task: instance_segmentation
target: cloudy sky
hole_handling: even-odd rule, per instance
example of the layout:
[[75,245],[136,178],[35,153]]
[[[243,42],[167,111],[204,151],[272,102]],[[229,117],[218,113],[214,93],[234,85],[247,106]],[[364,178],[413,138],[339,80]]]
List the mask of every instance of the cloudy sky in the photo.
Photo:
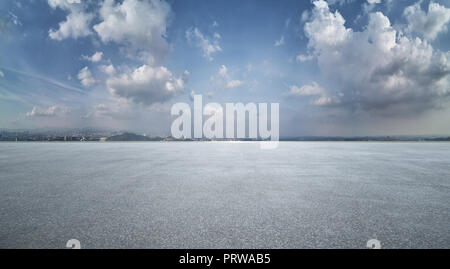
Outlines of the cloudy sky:
[[170,107],[177,102],[191,102],[193,94],[203,94],[205,102],[280,102],[280,136],[315,135],[342,135],[450,134],[450,0],[423,1],[389,0],[270,1],[254,0],[106,0],[102,1],[86,0],[13,0],[0,2],[0,128],[75,127],[99,127],[149,133],[155,135],[169,134],[171,122]]

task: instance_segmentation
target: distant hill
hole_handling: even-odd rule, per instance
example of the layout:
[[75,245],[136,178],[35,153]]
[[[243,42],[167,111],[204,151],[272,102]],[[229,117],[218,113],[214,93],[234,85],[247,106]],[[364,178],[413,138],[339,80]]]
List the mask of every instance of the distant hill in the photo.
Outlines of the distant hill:
[[146,136],[139,135],[132,133],[127,133],[128,132],[118,135],[111,136],[106,139],[106,141],[151,141],[152,139]]

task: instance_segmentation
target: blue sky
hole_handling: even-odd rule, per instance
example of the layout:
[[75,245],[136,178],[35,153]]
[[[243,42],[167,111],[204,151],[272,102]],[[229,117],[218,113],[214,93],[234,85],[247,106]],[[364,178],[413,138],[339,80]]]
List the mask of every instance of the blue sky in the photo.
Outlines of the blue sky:
[[313,135],[344,135],[450,134],[450,34],[448,30],[450,18],[450,1],[337,0],[323,1],[280,1],[132,0],[115,1],[49,0],[0,1],[0,128],[75,127],[89,126],[136,131],[159,135],[168,134],[172,120],[169,107],[176,102],[191,102],[191,94],[202,94],[207,102],[280,102],[280,136]]

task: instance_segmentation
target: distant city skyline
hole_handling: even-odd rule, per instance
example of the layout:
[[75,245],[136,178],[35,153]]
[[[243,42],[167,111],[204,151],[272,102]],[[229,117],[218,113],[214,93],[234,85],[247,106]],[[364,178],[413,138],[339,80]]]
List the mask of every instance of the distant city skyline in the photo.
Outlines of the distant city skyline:
[[93,127],[164,136],[169,134],[174,117],[170,115],[170,107],[177,102],[191,102],[194,94],[201,94],[207,103],[280,103],[280,137],[315,136],[357,136],[450,134],[450,2],[443,0],[428,1],[358,0],[271,1],[141,0],[105,1],[61,0],[35,1],[1,1],[0,9],[0,129],[69,128]]

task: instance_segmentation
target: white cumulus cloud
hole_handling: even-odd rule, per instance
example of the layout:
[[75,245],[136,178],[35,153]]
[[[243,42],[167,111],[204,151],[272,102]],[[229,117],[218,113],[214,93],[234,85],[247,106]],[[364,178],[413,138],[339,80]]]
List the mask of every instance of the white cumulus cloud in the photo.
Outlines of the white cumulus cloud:
[[85,87],[91,86],[96,83],[96,81],[93,77],[92,74],[87,66],[80,70],[77,76],[83,86],[87,86]]
[[101,61],[103,56],[103,52],[99,51],[97,52],[96,52],[91,56],[87,56],[83,55],[82,58],[89,61],[93,62],[97,62]]
[[142,66],[134,70],[110,77],[106,83],[109,90],[113,95],[123,98],[125,98],[137,104],[151,105],[151,104],[164,102],[177,95],[183,92],[188,78],[189,73],[186,70],[183,75],[177,78],[165,67],[154,67],[147,65],[142,65]]
[[304,85],[300,87],[293,85],[290,87],[290,91],[285,94],[286,96],[291,97],[313,97],[312,104],[318,106],[323,106],[339,104],[340,103],[339,98],[335,96],[331,96],[320,86],[315,82],[310,85]]
[[324,89],[321,87],[315,82],[313,82],[312,85],[304,85],[300,87],[294,85],[290,87],[290,91],[288,94],[288,95],[293,96],[309,96],[320,95],[324,93]]
[[309,61],[314,59],[314,56],[312,55],[303,55],[301,54],[296,56],[296,61],[299,62],[304,62]]
[[100,66],[100,70],[104,73],[111,76],[115,74],[116,72],[116,70],[113,64],[108,64],[110,65],[102,65]]
[[434,40],[440,33],[444,33],[448,31],[447,25],[450,20],[450,8],[447,8],[437,3],[430,2],[428,8],[428,12],[423,11],[420,6],[421,1],[413,5],[406,8],[403,13],[409,24],[407,29],[412,32],[416,32],[422,35],[428,40]]
[[122,2],[117,2],[113,0],[105,0],[102,5],[99,11],[101,22],[93,26],[103,43],[114,42],[122,45],[129,57],[140,59],[150,64],[156,64],[160,62],[168,52],[169,48],[168,44],[165,38],[166,30],[171,14],[171,6],[164,1],[156,0],[141,1],[135,0],[125,0]]
[[49,38],[56,40],[62,40],[71,37],[76,39],[80,37],[84,37],[91,34],[90,26],[89,25],[94,17],[92,13],[86,13],[84,3],[80,0],[48,0],[49,6],[54,9],[59,8],[65,10],[68,14],[65,21],[59,23],[59,27],[57,30],[53,29],[49,29]]
[[[425,41],[418,38],[410,38],[399,32],[392,27],[388,18],[380,12],[369,13],[369,22],[363,31],[359,32],[345,26],[345,20],[338,11],[331,12],[326,1],[318,0],[313,2],[314,6],[310,20],[304,25],[304,31],[309,41],[308,45],[317,59],[319,67],[326,80],[336,87],[332,90],[340,93],[335,101],[352,109],[363,109],[373,111],[389,111],[393,113],[408,112],[412,110],[424,110],[436,107],[450,95],[450,52],[445,53],[435,49]],[[320,103],[330,101],[324,98]],[[334,95],[330,93],[328,97]]]
[[244,84],[244,82],[240,80],[234,79],[232,79],[230,75],[228,73],[228,68],[224,65],[222,65],[219,69],[219,70],[216,76],[211,76],[211,81],[217,85],[217,86],[222,87],[229,88],[229,89],[238,87]]

